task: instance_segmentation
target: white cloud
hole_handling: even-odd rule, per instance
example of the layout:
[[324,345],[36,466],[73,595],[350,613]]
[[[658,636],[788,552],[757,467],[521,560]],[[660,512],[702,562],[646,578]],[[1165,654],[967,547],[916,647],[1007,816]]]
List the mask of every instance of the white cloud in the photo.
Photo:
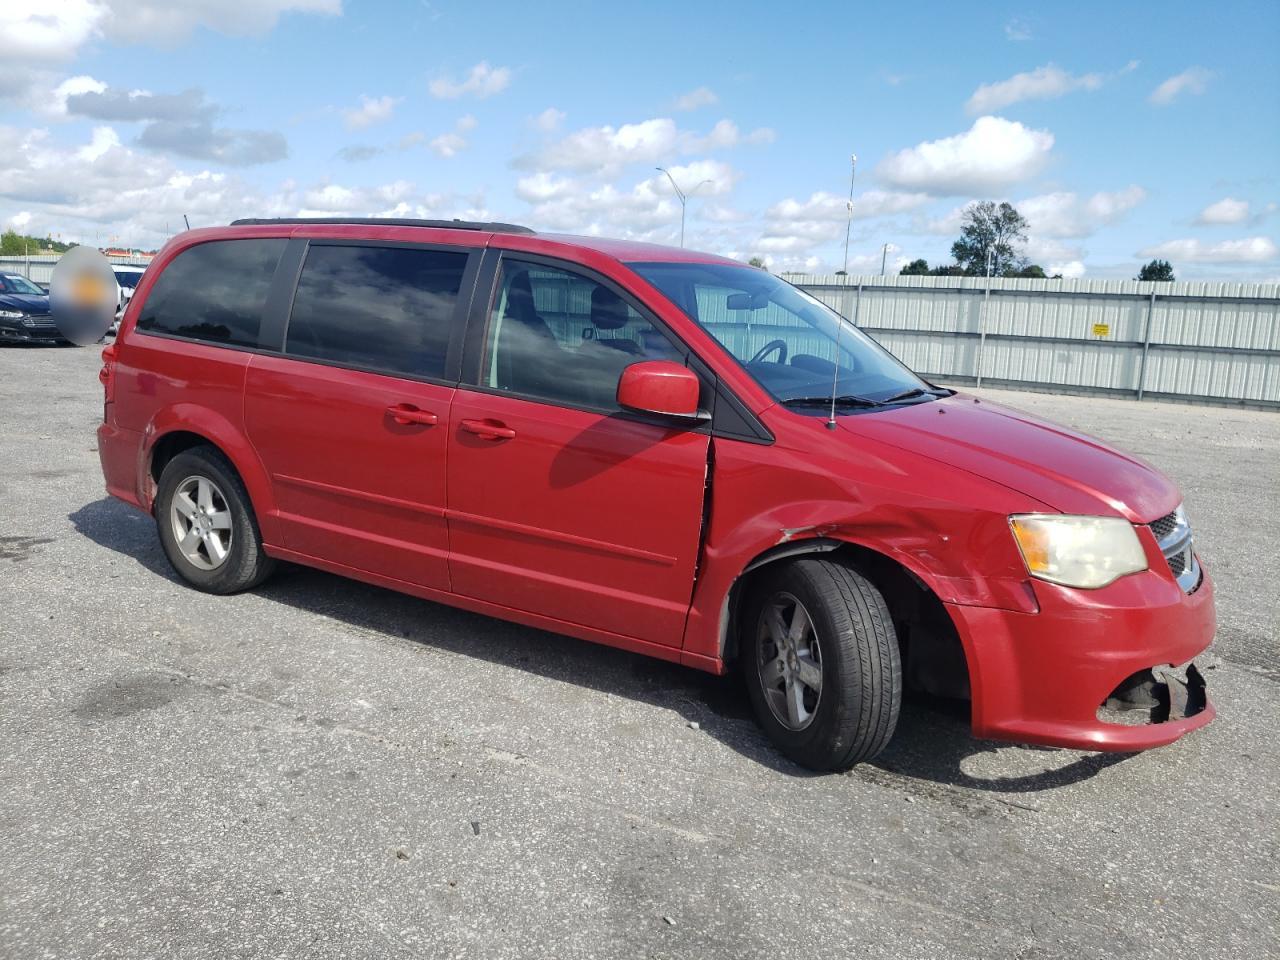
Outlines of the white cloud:
[[1057,98],[1076,90],[1097,90],[1104,82],[1103,75],[1096,73],[1073,75],[1052,64],[1048,64],[1029,72],[1019,73],[1003,81],[980,85],[968,100],[966,110],[971,114],[985,114],[1025,100]]
[[1197,263],[1261,263],[1273,261],[1280,255],[1280,249],[1269,237],[1258,236],[1249,238],[1207,244],[1198,239],[1183,239],[1173,240],[1143,249],[1137,255],[1142,258],[1160,258],[1176,262]]
[[270,31],[285,13],[302,13],[334,16],[342,13],[342,0],[181,0],[106,0],[99,4],[109,9],[102,29],[110,38],[135,43],[174,45],[184,40],[199,26],[225,34],[237,36],[260,35]]
[[511,70],[507,67],[493,67],[486,61],[482,61],[472,66],[464,80],[456,81],[450,77],[443,76],[431,81],[428,88],[432,96],[441,99],[456,99],[467,96],[483,99],[499,93],[508,88],[511,77]]
[[707,87],[703,86],[679,96],[674,103],[675,109],[682,111],[692,111],[707,106],[717,104],[719,97]]
[[1016,42],[1028,41],[1032,36],[1032,32],[1030,26],[1021,18],[1016,17],[1009,20],[1004,26],[1004,32],[1008,40]]
[[40,0],[6,0],[0,7],[0,37],[4,38],[4,58],[32,62],[57,62],[72,59],[83,44],[98,32],[108,13],[106,4],[97,0],[68,0],[55,4]]
[[345,108],[341,111],[343,115],[346,127],[351,130],[363,129],[369,126],[386,121],[390,118],[400,98],[385,96],[374,98],[361,94],[359,107]]
[[1219,225],[1240,223],[1248,220],[1250,216],[1250,205],[1248,201],[1227,197],[1204,208],[1195,219],[1196,224],[1209,225]]
[[1054,144],[1054,136],[1048,131],[1031,129],[1019,123],[992,116],[984,116],[977,119],[968,131],[890,154],[876,167],[876,174],[885,183],[905,190],[923,192],[935,195],[984,195],[1000,191],[1037,173],[1043,166]]
[[9,221],[13,228],[18,231],[25,231],[32,219],[32,214],[28,211],[21,211],[11,217]]
[[[529,215],[520,218],[538,228],[594,235],[604,234],[657,242],[675,243],[679,236],[680,206],[665,174],[658,173],[627,187],[566,176],[546,171],[540,171],[517,180],[516,195],[532,205]],[[691,228],[699,220],[703,199],[728,195],[740,178],[739,172],[726,163],[707,158],[668,168],[683,190],[690,191],[687,215]]]
[[1091,235],[1100,227],[1115,222],[1146,199],[1146,191],[1140,186],[1132,185],[1120,191],[1096,193],[1082,201],[1074,192],[1058,192],[1030,197],[1014,204],[1027,219],[1032,233],[1045,237],[1083,237]]
[[1077,279],[1083,277],[1086,272],[1086,266],[1079,260],[1072,260],[1067,262],[1051,263],[1045,269],[1046,274],[1051,277],[1060,274],[1066,279]]
[[771,142],[775,135],[771,129],[760,128],[744,136],[732,120],[720,120],[705,136],[679,129],[674,120],[667,118],[654,118],[635,123],[584,128],[548,145],[535,155],[519,158],[518,165],[543,169],[559,169],[610,175],[633,163],[657,164],[674,156],[729,148],[743,144],[761,144]]
[[544,132],[553,132],[559,128],[566,117],[566,113],[553,107],[549,107],[533,118],[533,123],[536,128]]
[[467,146],[467,140],[457,132],[449,132],[437,136],[429,141],[427,145],[431,151],[444,158],[451,158]]
[[67,78],[57,85],[52,92],[52,101],[46,101],[43,105],[43,112],[55,116],[65,116],[67,112],[67,101],[69,97],[90,93],[102,94],[108,89],[106,84],[84,74]]
[[1212,72],[1203,67],[1194,66],[1165,80],[1155,88],[1148,98],[1151,103],[1158,105],[1170,105],[1184,93],[1196,95],[1204,93],[1208,82],[1213,76]]

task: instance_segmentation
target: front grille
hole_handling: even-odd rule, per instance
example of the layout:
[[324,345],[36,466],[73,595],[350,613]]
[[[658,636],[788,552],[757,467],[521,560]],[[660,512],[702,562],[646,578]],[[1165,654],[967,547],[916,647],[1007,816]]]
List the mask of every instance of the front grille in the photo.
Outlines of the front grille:
[[1149,525],[1158,542],[1162,541],[1178,527],[1177,512],[1175,511],[1150,523]]
[[1202,577],[1194,552],[1191,530],[1181,509],[1157,519],[1148,525],[1156,539],[1174,578],[1185,592],[1192,593],[1199,587]]
[[47,315],[29,315],[24,317],[22,322],[24,326],[36,328],[53,328],[54,324],[53,317]]

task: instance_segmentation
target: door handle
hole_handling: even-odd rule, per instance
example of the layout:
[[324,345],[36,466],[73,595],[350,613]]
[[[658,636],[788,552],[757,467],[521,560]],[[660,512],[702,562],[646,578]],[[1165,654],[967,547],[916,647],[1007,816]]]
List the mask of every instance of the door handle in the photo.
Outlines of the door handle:
[[435,425],[439,422],[436,414],[428,411],[422,410],[410,404],[404,403],[387,407],[386,413],[398,424],[405,425],[410,424]]
[[460,422],[461,429],[487,440],[511,439],[516,436],[516,431],[498,422],[484,420],[464,419]]

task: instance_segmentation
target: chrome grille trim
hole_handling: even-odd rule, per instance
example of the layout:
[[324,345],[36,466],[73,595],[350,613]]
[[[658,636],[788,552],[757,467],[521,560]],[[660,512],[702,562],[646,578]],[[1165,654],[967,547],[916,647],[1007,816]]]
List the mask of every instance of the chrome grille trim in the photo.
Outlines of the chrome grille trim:
[[1194,551],[1194,542],[1190,526],[1181,507],[1175,511],[1148,524],[1175,579],[1185,593],[1193,593],[1200,585],[1201,573]]

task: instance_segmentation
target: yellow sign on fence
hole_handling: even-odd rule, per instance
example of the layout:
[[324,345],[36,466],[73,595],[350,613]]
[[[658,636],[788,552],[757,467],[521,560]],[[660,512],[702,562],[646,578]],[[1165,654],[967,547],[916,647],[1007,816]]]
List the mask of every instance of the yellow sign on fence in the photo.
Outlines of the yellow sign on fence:
[[1110,333],[1110,325],[1106,323],[1095,323],[1092,327],[1093,335],[1099,337],[1107,337]]

